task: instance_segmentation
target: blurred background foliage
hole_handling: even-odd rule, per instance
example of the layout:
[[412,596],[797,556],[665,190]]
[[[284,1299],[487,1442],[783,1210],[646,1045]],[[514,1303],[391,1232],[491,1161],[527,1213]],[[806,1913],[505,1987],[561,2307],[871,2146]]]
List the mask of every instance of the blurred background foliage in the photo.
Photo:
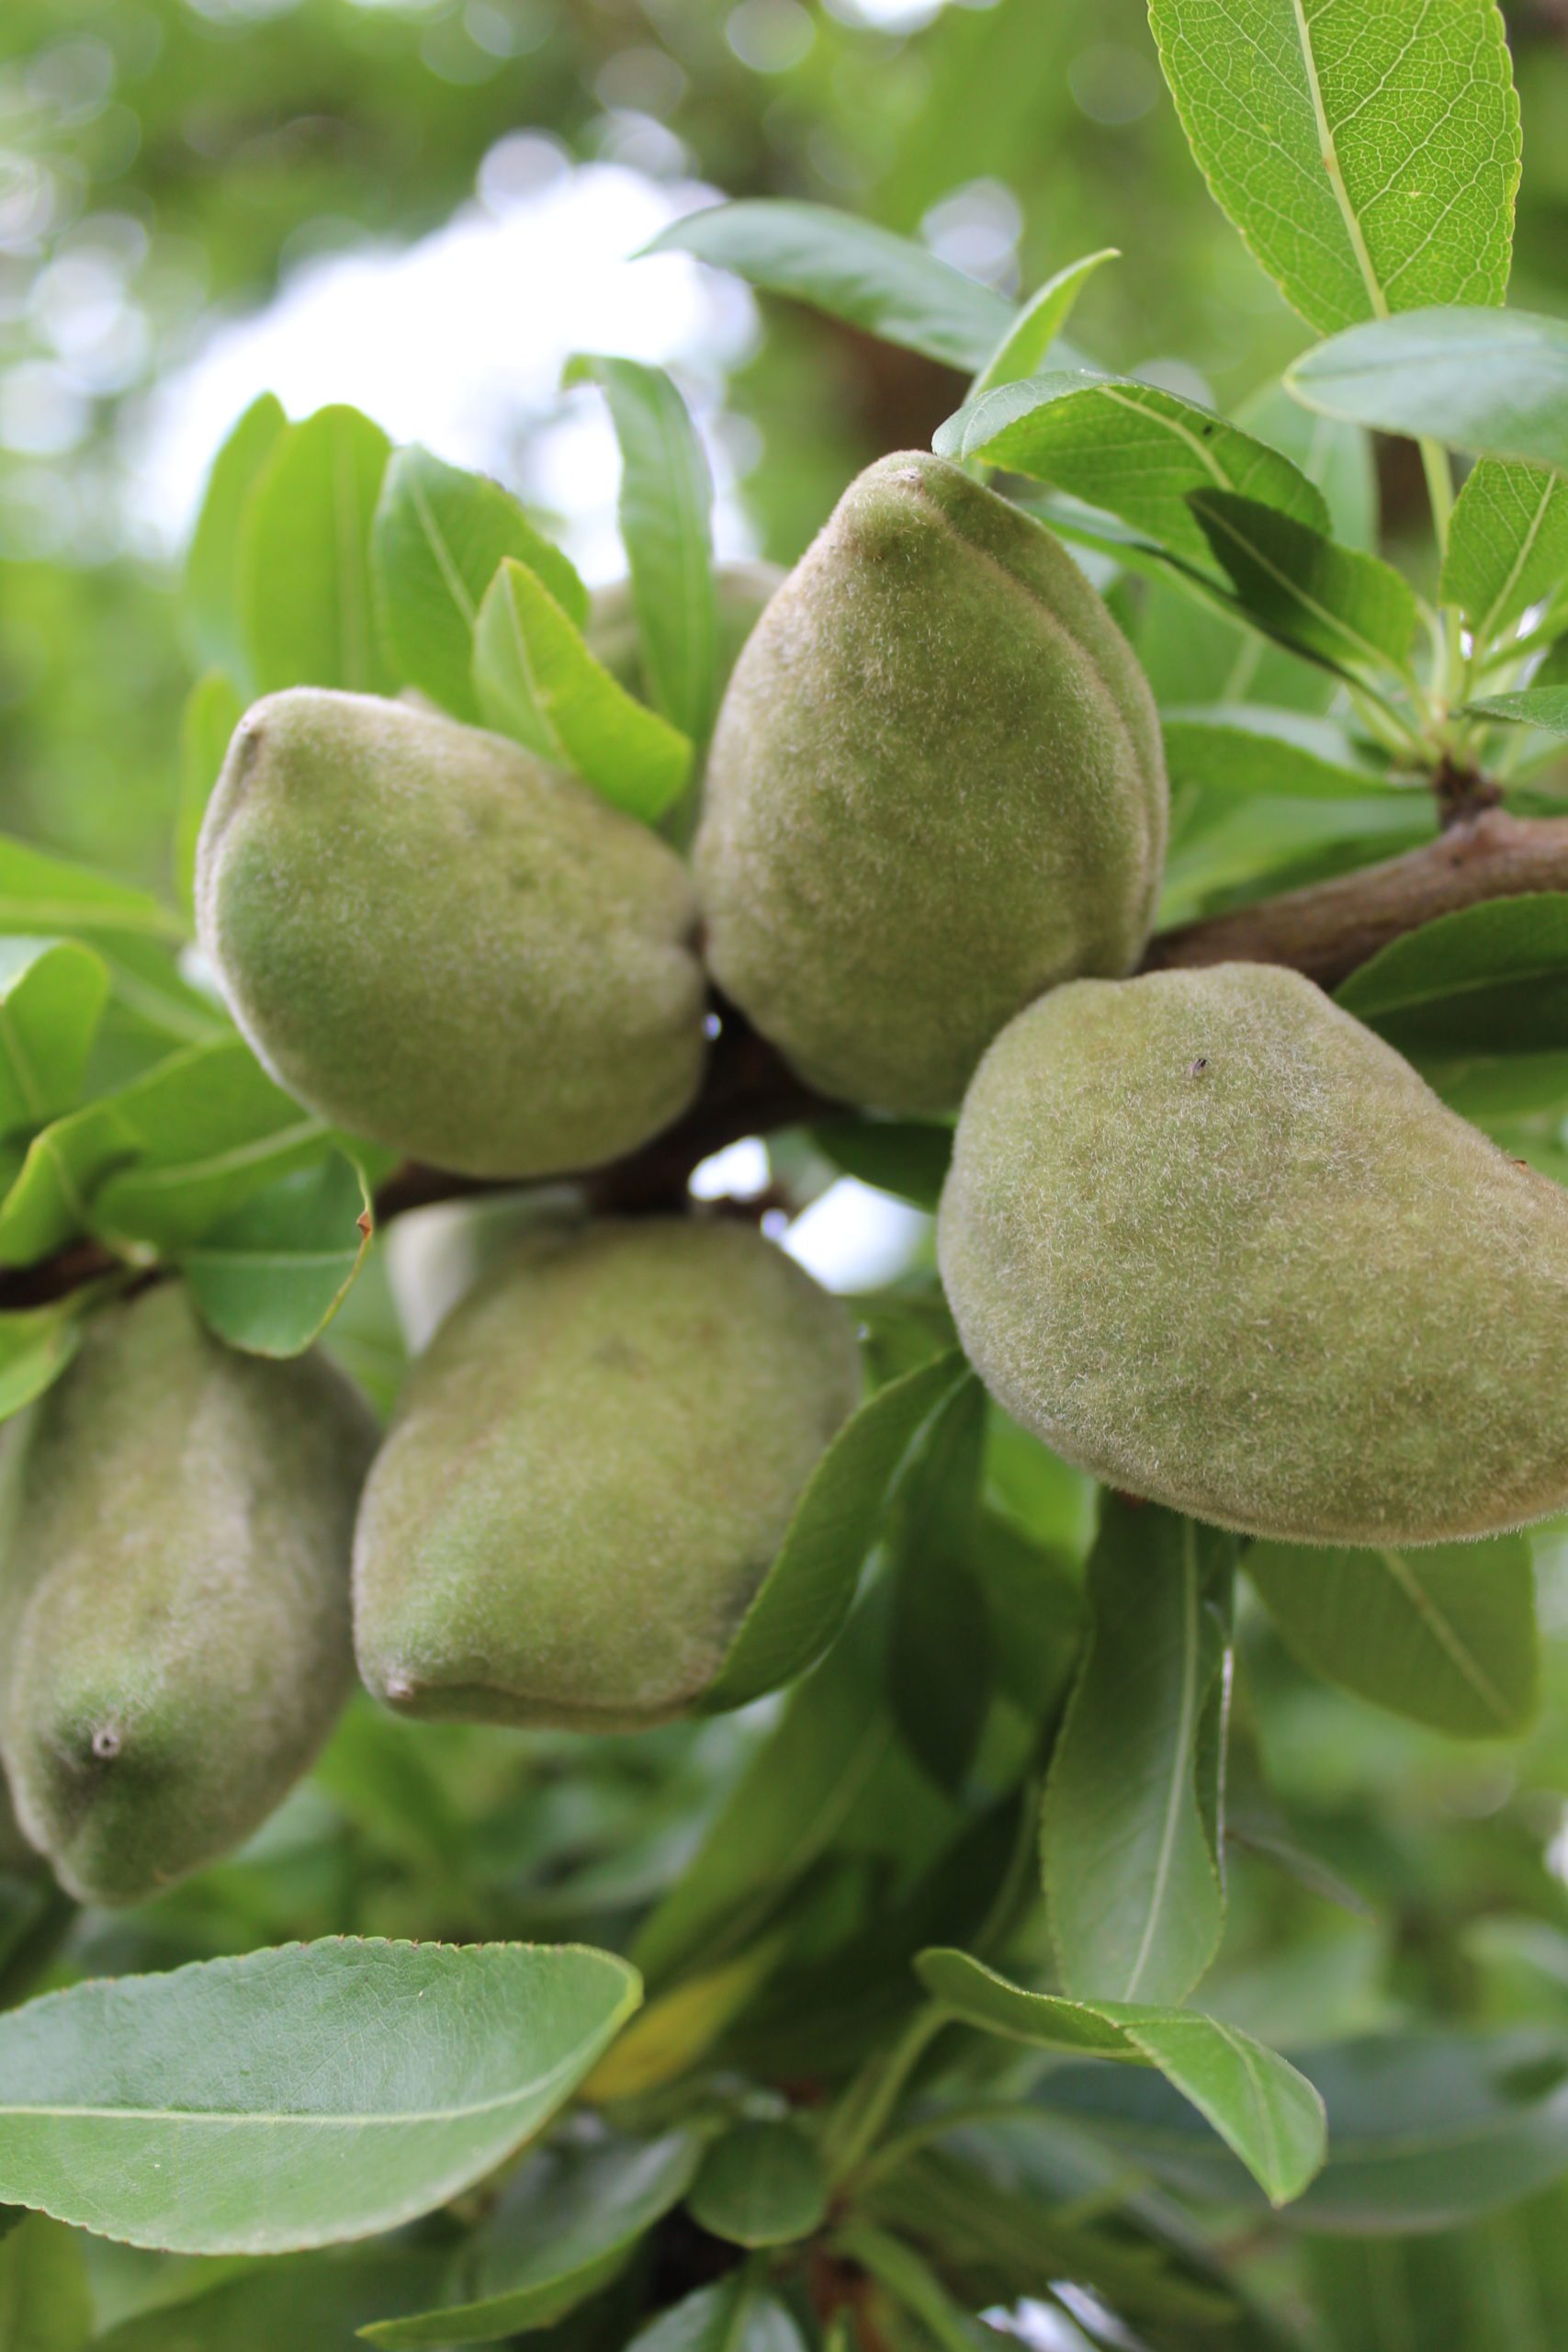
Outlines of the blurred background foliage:
[[[178,775],[178,705],[188,677],[170,589],[200,472],[224,424],[265,375],[265,340],[216,376],[211,356],[348,255],[384,272],[420,240],[437,241],[409,292],[399,350],[418,351],[421,308],[455,248],[442,232],[512,215],[582,172],[614,175],[629,219],[641,187],[648,228],[715,195],[785,194],[833,203],[925,238],[949,259],[1010,291],[1107,243],[1123,257],[1091,281],[1074,332],[1102,364],[1159,370],[1230,405],[1276,373],[1304,334],[1209,201],[1163,91],[1139,0],[8,0],[0,14],[0,825],[144,880],[163,881]],[[673,357],[705,382],[734,492],[731,538],[786,561],[799,550],[852,470],[886,447],[926,441],[959,390],[941,368],[779,303],[755,315],[733,287]],[[1568,266],[1568,10],[1562,0],[1507,0],[1529,158],[1513,299],[1547,311],[1561,307]],[[442,453],[493,468],[570,516],[574,482],[529,481],[529,436],[548,421],[548,396],[500,372],[467,446]],[[480,372],[446,306],[424,373]],[[1394,457],[1384,469],[1385,519],[1396,533],[1419,488]],[[416,387],[404,387],[413,431],[439,444],[448,397],[425,425]],[[497,246],[493,304],[509,304],[507,251]],[[558,238],[569,215],[539,209],[538,238]]]

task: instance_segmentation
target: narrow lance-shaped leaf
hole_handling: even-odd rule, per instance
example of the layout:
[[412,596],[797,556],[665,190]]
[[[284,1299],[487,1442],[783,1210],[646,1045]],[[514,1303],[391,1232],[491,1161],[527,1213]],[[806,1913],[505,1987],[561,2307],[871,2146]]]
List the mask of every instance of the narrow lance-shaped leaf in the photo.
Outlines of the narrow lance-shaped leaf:
[[908,1747],[940,1786],[958,1792],[968,1775],[987,1713],[993,1666],[985,1590],[975,1566],[988,1403],[978,1381],[969,1377],[954,1387],[920,1436],[896,1489],[887,1536],[892,1617],[888,1651],[889,1690],[896,1719]]
[[276,1086],[242,1040],[231,1036],[103,1102],[103,1114],[115,1119],[119,1153],[135,1164],[107,1175],[90,1193],[90,1220],[104,1235],[172,1250],[208,1232],[220,1218],[277,1177],[322,1155],[329,1133],[325,1123]]
[[332,1319],[362,1266],[374,1227],[371,1199],[360,1171],[344,1151],[334,1150],[320,1164],[282,1176],[183,1250],[179,1261],[197,1306],[206,1323],[231,1347],[273,1358],[303,1353]]
[[62,933],[88,938],[120,933],[178,944],[186,934],[177,916],[151,894],[9,837],[0,836],[0,933],[24,934]]
[[1245,1555],[1246,1571],[1292,1650],[1312,1669],[1381,1706],[1461,1737],[1514,1737],[1528,1728],[1539,1701],[1539,1658],[1530,1540],[1514,1533],[1483,1543],[1432,1545],[1415,1550],[1341,1550],[1269,1543],[1253,1544]]
[[1163,728],[1168,768],[1173,797],[1186,787],[1245,797],[1279,797],[1318,801],[1357,800],[1382,792],[1392,795],[1396,791],[1378,771],[1358,769],[1323,756],[1303,743],[1235,724],[1172,718]]
[[841,1171],[875,1189],[886,1191],[926,1212],[935,1213],[952,1154],[953,1129],[935,1123],[847,1116],[818,1121],[811,1130],[811,1140]]
[[894,343],[966,371],[983,367],[1013,321],[1011,308],[1002,297],[955,269],[919,243],[831,208],[789,200],[750,199],[691,213],[660,232],[644,251],[649,254],[678,251],[734,272],[760,289],[797,299]]
[[374,623],[369,563],[369,530],[391,445],[378,426],[354,408],[332,405],[288,429],[277,439],[246,502],[240,542],[239,601],[254,684],[263,694],[301,684],[374,693],[387,684]]
[[700,1702],[701,1712],[716,1713],[740,1706],[791,1679],[819,1656],[844,1623],[896,1470],[918,1429],[968,1373],[957,1351],[950,1351],[891,1382],[864,1402],[837,1435],[819,1463],[795,1510],[779,1553],[741,1622],[724,1664]]
[[569,559],[533,526],[515,499],[494,481],[445,463],[418,444],[396,451],[386,469],[371,532],[371,565],[378,619],[389,669],[397,684],[415,686],[457,718],[475,722],[480,716],[472,678],[474,633],[480,606],[502,560],[512,558],[537,575],[571,621],[581,628],[588,612],[588,595]]
[[626,2352],[806,2352],[800,2332],[785,2305],[765,2290],[749,2267],[743,2265],[713,2285],[700,2288],[663,2312],[632,2337]]
[[1133,2062],[1155,2067],[1190,2102],[1240,2158],[1276,2206],[1298,2198],[1324,2164],[1326,2149],[1325,2106],[1314,2085],[1278,2053],[1218,2019],[1185,2010],[1105,2000],[1079,2001],[1031,1992],[1006,1980],[964,1952],[935,1950],[920,1956],[919,1973],[931,1996],[966,2024],[1043,2049]]
[[873,2278],[919,2324],[919,2342],[932,2344],[938,2352],[978,2352],[982,2334],[977,2320],[952,2297],[935,2270],[908,2244],[871,2224],[852,2218],[836,2235],[833,2245]]
[[231,1030],[224,1013],[181,978],[174,957],[188,934],[179,915],[151,894],[22,842],[0,836],[0,934],[64,936],[90,941],[110,971],[116,1011],[125,1021],[184,1043],[213,1038]]
[[413,1945],[344,1938],[194,1964],[168,1973],[85,1984],[0,2017],[0,2198],[134,2245],[193,2253],[272,2253],[333,2243],[399,2226],[456,2196],[529,2137],[568,2097],[639,1998],[637,1973],[612,1956],[580,1947]]
[[1519,311],[1470,308],[1429,310],[1351,329],[1303,355],[1287,373],[1288,387],[1307,407],[1391,433],[1431,436],[1478,457],[1521,461],[1568,471],[1568,321]]
[[1284,454],[1322,491],[1330,514],[1332,534],[1342,545],[1376,553],[1380,539],[1380,496],[1371,435],[1361,426],[1303,408],[1280,379],[1239,404],[1235,421],[1258,438]]
[[[1568,2167],[1568,2094],[1553,2038],[1531,2031],[1488,2031],[1474,2029],[1363,2035],[1298,2052],[1300,2068],[1321,2095],[1328,2116],[1328,2162],[1285,2219],[1303,2229],[1361,2236],[1370,2231],[1427,2232],[1506,2206],[1562,2177]],[[1247,2175],[1168,2085],[1135,2071],[1086,2066],[1054,2072],[1047,2091],[1051,2114],[1096,2136],[1119,2163],[1211,2202],[1233,2206],[1249,2194]]]
[[1519,119],[1502,17],[1492,0],[1150,0],[1151,22],[1185,133],[1213,193],[1261,264],[1308,322],[1326,334],[1358,321],[1442,303],[1501,303],[1507,282],[1520,153]]
[[1084,1998],[1181,2000],[1203,1973],[1218,1944],[1224,1902],[1200,1776],[1203,1725],[1224,1665],[1233,1539],[1156,1506],[1135,1506],[1111,1497],[1089,1568],[1089,1644],[1052,1760],[1043,1819],[1043,1862],[1050,1927],[1066,1991]]
[[1483,459],[1470,472],[1455,506],[1439,588],[1443,603],[1461,606],[1479,650],[1483,653],[1527,608],[1553,591],[1568,572],[1568,481],[1550,470]]
[[1378,558],[1341,547],[1320,532],[1250,499],[1219,492],[1198,491],[1190,498],[1194,516],[1245,606],[1278,635],[1313,655],[1357,669],[1406,668],[1416,619],[1415,594],[1400,573]]
[[0,1135],[41,1125],[73,1107],[78,1100],[92,1044],[109,993],[109,975],[101,956],[79,942],[0,936]]
[[1509,722],[1535,727],[1551,734],[1568,736],[1568,685],[1540,685],[1512,693],[1483,698],[1470,705],[1469,711]]
[[828,1657],[788,1694],[777,1724],[729,1793],[681,1879],[639,1927],[633,1954],[651,1980],[660,1982],[697,1965],[711,1966],[752,1944],[849,1815],[895,1742],[894,1728],[880,1690],[880,1668],[857,1620]]
[[0,1208],[0,1264],[30,1264],[99,1220],[107,1236],[165,1247],[191,1238],[274,1176],[321,1152],[328,1131],[269,1080],[243,1042],[231,1035],[176,1053],[131,1083],[50,1125],[33,1138],[18,1176]]
[[646,2142],[614,2140],[601,2146],[542,2150],[507,2184],[496,2207],[454,2260],[446,2291],[425,2310],[363,2327],[365,2340],[382,2347],[446,2346],[509,2337],[520,2330],[547,2328],[615,2278],[645,2233],[678,2202],[691,2186],[702,2152],[702,2141],[685,2132]]
[[1105,248],[1078,259],[1056,273],[1032,295],[972,384],[969,396],[972,401],[998,385],[1028,378],[1039,372],[1050,348],[1063,332],[1089,279],[1108,261],[1121,257],[1118,248]]
[[10,2229],[0,2242],[0,2338],[8,2352],[80,2352],[96,2335],[93,2301],[80,2239],[51,2221],[35,2216]]
[[632,697],[590,651],[581,633],[538,576],[515,560],[506,559],[486,595],[474,635],[474,682],[485,722],[547,760],[570,768],[628,814],[653,823],[682,792],[692,767],[692,743],[664,719]]
[[1037,477],[1093,506],[1104,509],[1191,562],[1213,569],[1213,554],[1190,503],[1202,490],[1239,492],[1322,533],[1329,526],[1324,496],[1288,458],[1193,401],[1129,379],[1102,379],[1078,372],[1053,372],[987,391],[940,427],[933,442],[937,453],[960,461],[977,459]]
[[[443,2257],[427,2248],[414,2250],[394,2240],[361,2249],[335,2249],[278,2260],[198,2263],[181,2283],[190,2291],[135,2311],[94,2339],[94,2352],[276,2352],[279,2346],[309,2346],[313,2352],[352,2352],[355,2333],[366,2324],[424,2307],[438,2290]],[[172,2265],[160,2265],[158,2290],[170,2296]]]
[[1489,901],[1440,917],[1391,943],[1349,977],[1337,992],[1337,1001],[1406,1052],[1495,1051],[1501,1044],[1511,1053],[1568,1046],[1568,893],[1540,893]]
[[200,661],[222,673],[236,690],[249,691],[252,680],[240,599],[241,534],[245,509],[257,480],[288,425],[282,405],[272,393],[264,393],[244,411],[215,458],[187,553],[184,586],[188,625]]
[[80,1345],[83,1315],[92,1307],[94,1293],[80,1290],[62,1299],[44,1306],[0,1313],[0,1421],[24,1408],[62,1374]]
[[711,535],[712,480],[705,450],[681,393],[664,370],[627,359],[584,356],[573,361],[567,380],[589,377],[604,390],[609,406],[623,461],[617,514],[630,572],[645,676],[657,709],[694,741],[705,741],[712,725],[719,675],[718,616]]

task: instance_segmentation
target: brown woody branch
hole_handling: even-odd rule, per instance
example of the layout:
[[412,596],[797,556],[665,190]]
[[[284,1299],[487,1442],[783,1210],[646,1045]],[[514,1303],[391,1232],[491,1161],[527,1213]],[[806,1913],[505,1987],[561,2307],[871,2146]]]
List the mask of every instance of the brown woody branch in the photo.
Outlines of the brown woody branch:
[[1495,807],[1456,820],[1436,841],[1397,858],[1164,933],[1152,942],[1145,968],[1196,967],[1231,960],[1268,962],[1290,967],[1331,989],[1383,946],[1436,918],[1489,899],[1568,889],[1568,819],[1519,820]]
[[[1163,933],[1152,943],[1143,968],[1200,967],[1239,959],[1286,965],[1331,989],[1389,942],[1440,915],[1495,898],[1568,889],[1568,820],[1520,820],[1483,805],[1454,818],[1437,841],[1398,858]],[[842,1111],[799,1081],[733,1008],[725,1006],[703,1093],[677,1125],[622,1161],[572,1179],[599,1213],[632,1215],[681,1208],[694,1168],[728,1144]],[[0,1310],[47,1304],[119,1268],[119,1261],[95,1241],[78,1241],[35,1267],[0,1272]],[[396,1170],[376,1197],[377,1224],[418,1207],[506,1187],[411,1163]]]

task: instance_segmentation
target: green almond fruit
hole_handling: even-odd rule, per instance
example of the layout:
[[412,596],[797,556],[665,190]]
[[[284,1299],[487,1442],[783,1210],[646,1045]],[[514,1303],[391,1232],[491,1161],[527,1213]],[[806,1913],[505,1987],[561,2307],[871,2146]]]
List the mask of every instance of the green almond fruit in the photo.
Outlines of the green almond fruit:
[[939,1222],[939,1261],[964,1349],[993,1396],[1058,1453],[1115,1487],[1243,1532],[1307,1544],[1400,1547],[1488,1535],[1568,1507],[1568,1193],[1505,1154],[1441,1103],[1406,1061],[1297,974],[1267,966],[1233,965],[1059,989],[1011,1023],[987,1053],[964,1104]]
[[748,1226],[661,1217],[540,1231],[451,1314],[412,1374],[365,1494],[355,1544],[355,1636],[362,1678],[375,1695],[407,1714],[604,1731],[639,1728],[681,1714],[711,1683],[819,1457],[858,1398],[861,1374],[854,1327],[846,1308]]
[[101,1905],[140,1902],[229,1851],[265,1818],[317,1753],[352,1682],[349,1568],[354,1511],[377,1435],[367,1408],[322,1357],[271,1362],[229,1351],[198,1324],[183,1287],[168,1282],[93,1316],[73,1366],[6,1433],[0,1457],[0,1747],[21,1826],[72,1894]]
[[916,452],[885,458],[860,476],[754,628],[731,678],[714,739],[695,857],[710,966],[721,987],[807,1080],[829,1094],[895,1113],[952,1109],[989,1040],[1025,1003],[1063,979],[1129,971],[1148,936],[1164,864],[1168,788],[1153,699],[1131,648],[1070,556],[1040,524],[943,460]]
[[197,929],[247,1039],[283,1087],[333,1123],[446,1169],[480,1176],[530,1176],[592,1167],[627,1154],[679,1117],[698,1090],[705,1053],[703,976],[693,950],[695,908],[685,869],[668,847],[577,780],[554,772],[504,740],[401,703],[302,687],[265,698],[242,720],[201,830],[197,864]]

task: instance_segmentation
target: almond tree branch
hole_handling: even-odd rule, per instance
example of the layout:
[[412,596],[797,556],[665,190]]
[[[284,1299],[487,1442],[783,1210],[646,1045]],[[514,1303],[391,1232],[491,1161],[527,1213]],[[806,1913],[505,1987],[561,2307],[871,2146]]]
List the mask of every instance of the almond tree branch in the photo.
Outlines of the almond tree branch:
[[[1494,806],[1472,806],[1455,817],[1437,841],[1393,860],[1184,926],[1156,937],[1144,961],[1143,969],[1195,968],[1239,959],[1285,965],[1331,989],[1389,942],[1441,915],[1492,899],[1568,889],[1568,819],[1520,820]],[[702,1160],[733,1142],[843,1112],[801,1082],[732,1007],[721,1006],[721,1023],[702,1095],[689,1112],[669,1130],[618,1163],[572,1178],[597,1213],[628,1215],[678,1211],[685,1203],[690,1174]],[[0,1311],[49,1304],[121,1267],[112,1254],[92,1240],[79,1240],[37,1266],[0,1272]],[[378,1225],[420,1206],[510,1187],[410,1162],[393,1172],[376,1198]]]
[[1156,937],[1145,960],[1145,969],[1206,967],[1228,960],[1258,961],[1289,966],[1330,989],[1395,938],[1441,916],[1486,900],[1531,893],[1568,891],[1568,819],[1520,820],[1497,808],[1483,808],[1451,823],[1437,840],[1400,857],[1181,927]]

